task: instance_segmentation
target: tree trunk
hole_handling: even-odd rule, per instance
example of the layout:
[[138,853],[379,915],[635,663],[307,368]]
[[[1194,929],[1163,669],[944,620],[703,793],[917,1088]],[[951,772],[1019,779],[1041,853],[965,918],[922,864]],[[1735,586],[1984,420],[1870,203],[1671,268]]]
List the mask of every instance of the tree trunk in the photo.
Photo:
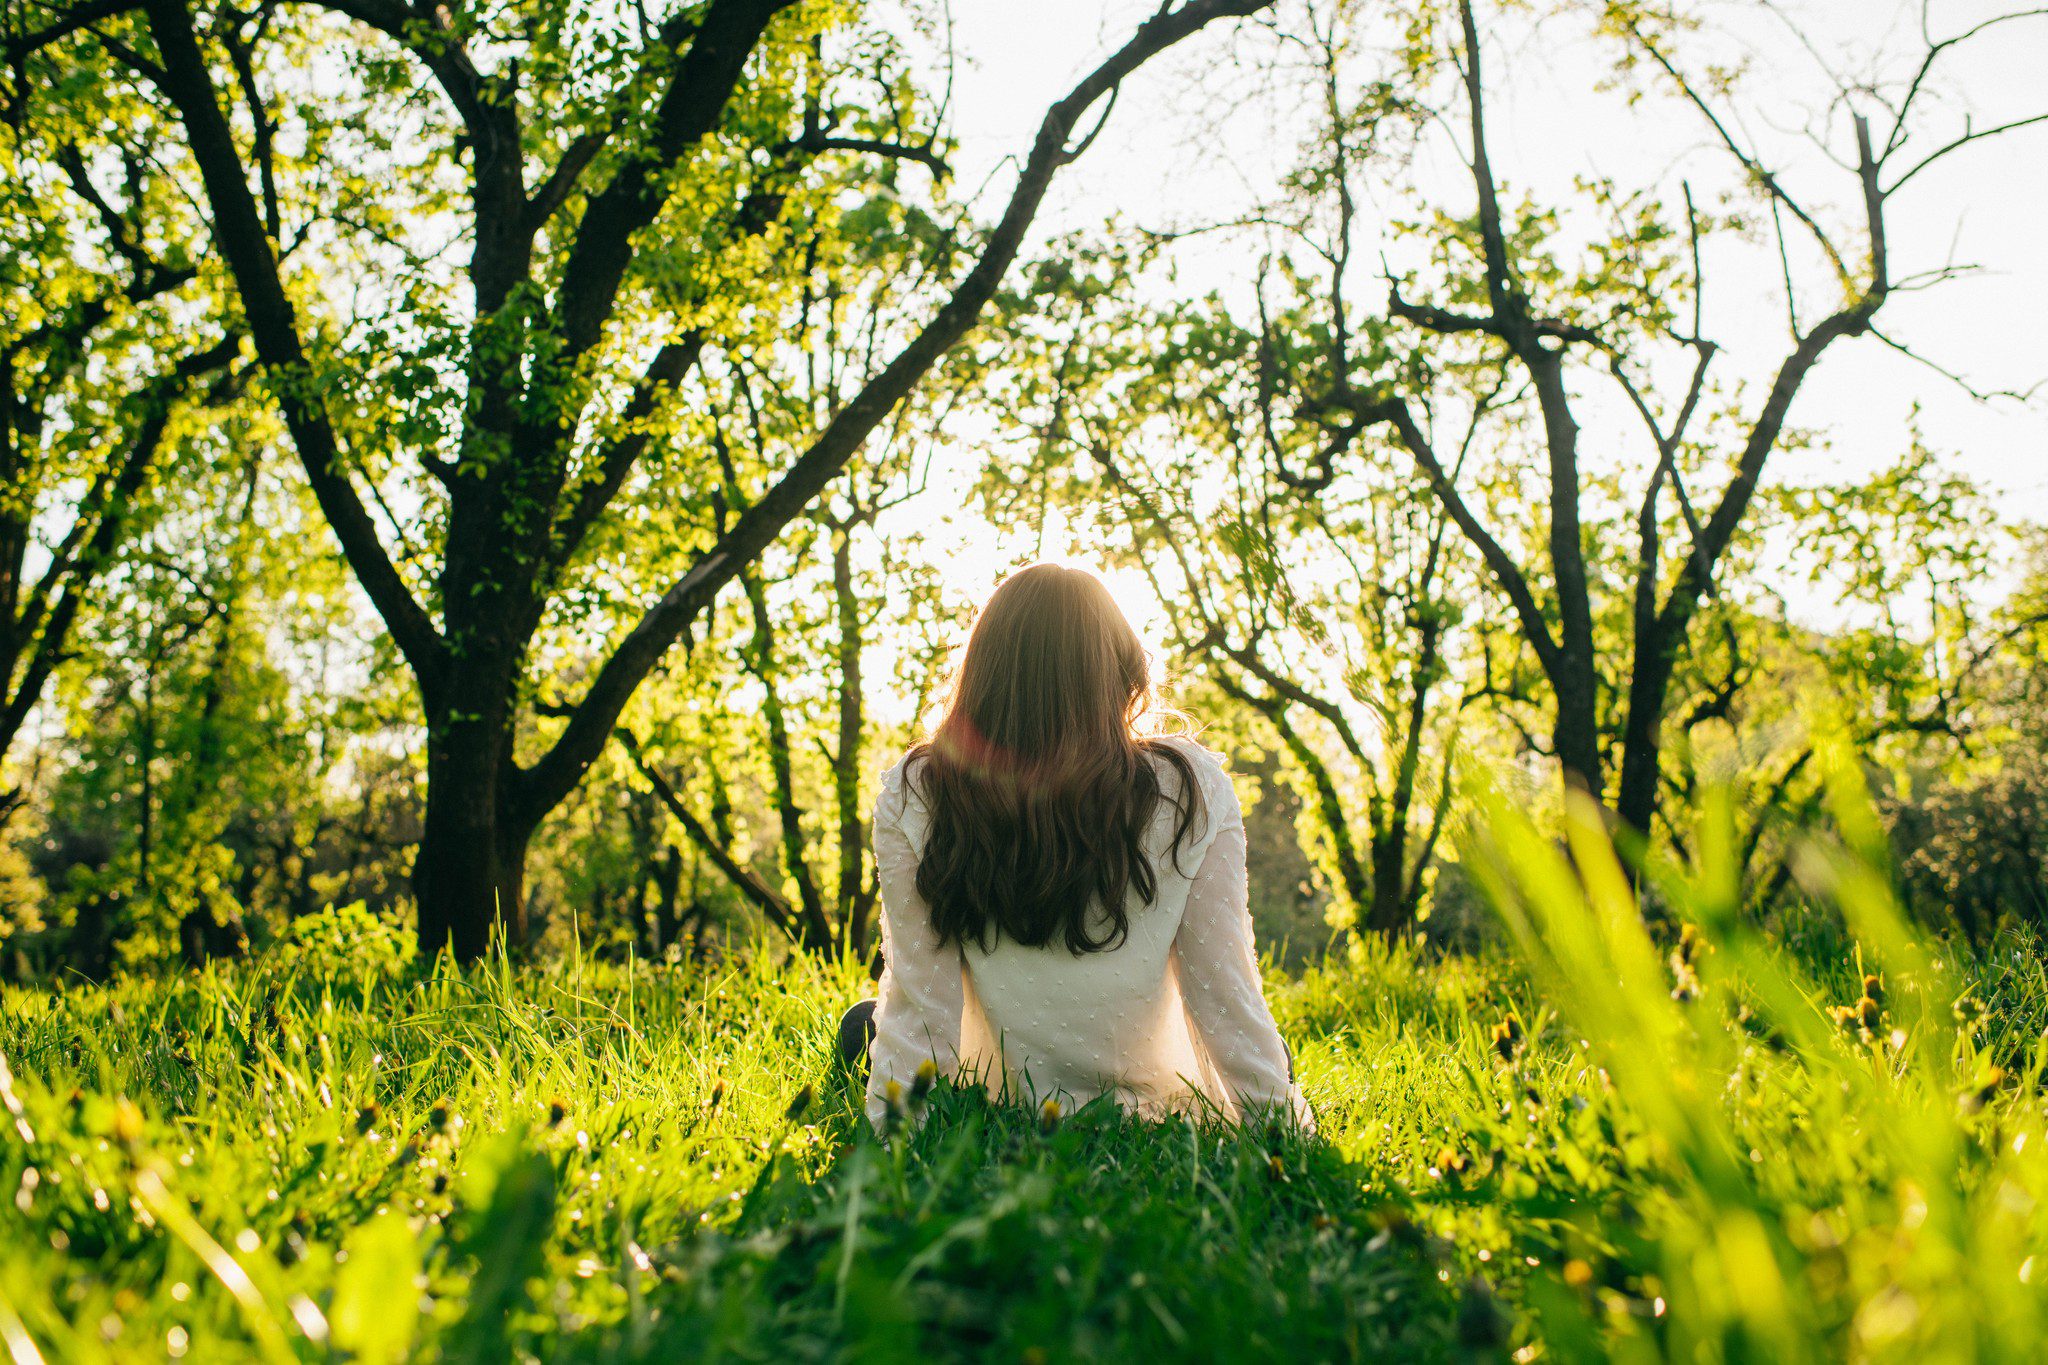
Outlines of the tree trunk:
[[670,844],[655,869],[655,883],[659,893],[654,909],[653,919],[655,940],[653,958],[659,960],[678,939],[680,926],[677,908],[683,870],[680,850]]
[[1364,927],[1381,937],[1393,939],[1409,927],[1410,909],[1406,894],[1406,832],[1405,823],[1382,831],[1372,840],[1371,897]]
[[1579,790],[1600,802],[1604,796],[1604,778],[1600,751],[1595,673],[1590,659],[1566,658],[1552,681],[1557,705],[1552,742],[1567,790]]
[[[1372,904],[1369,874],[1359,861],[1339,792],[1328,769],[1286,717],[1286,706],[1280,705],[1265,712],[1292,756],[1310,778],[1318,823],[1329,842],[1339,882],[1338,893],[1354,919],[1370,916]],[[1233,693],[1248,702],[1253,699],[1240,688]]]
[[509,948],[520,948],[525,942],[524,861],[533,828],[507,816],[505,796],[511,769],[509,735],[487,715],[461,714],[459,706],[451,708],[461,719],[442,718],[429,722],[426,809],[411,881],[419,911],[421,949],[431,954],[450,947],[459,961],[471,961],[483,956],[502,933]]
[[1647,688],[1640,676],[1632,690],[1630,711],[1624,733],[1624,743],[1614,812],[1621,825],[1646,837],[1656,816],[1661,775],[1661,729],[1665,687]]
[[1660,792],[1662,723],[1669,697],[1671,679],[1683,640],[1683,623],[1691,618],[1687,611],[1675,626],[1659,618],[1638,629],[1622,743],[1622,754],[1615,808],[1616,819],[1628,829],[1647,837],[1657,813]]
[[863,769],[862,738],[865,727],[862,686],[862,641],[859,603],[853,571],[851,534],[847,526],[837,527],[831,542],[837,637],[837,741],[832,761],[838,824],[837,919],[844,947],[856,955],[866,955],[868,906],[865,882],[867,840],[860,809],[860,782]]

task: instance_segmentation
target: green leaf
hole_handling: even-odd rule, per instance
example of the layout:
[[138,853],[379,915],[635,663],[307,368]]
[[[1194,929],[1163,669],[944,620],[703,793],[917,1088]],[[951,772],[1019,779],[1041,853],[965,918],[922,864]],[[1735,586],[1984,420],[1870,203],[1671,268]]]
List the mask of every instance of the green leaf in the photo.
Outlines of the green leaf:
[[420,1269],[418,1243],[406,1217],[388,1210],[356,1229],[345,1242],[346,1257],[338,1272],[330,1319],[333,1342],[364,1365],[405,1360],[417,1327],[419,1294],[414,1283]]

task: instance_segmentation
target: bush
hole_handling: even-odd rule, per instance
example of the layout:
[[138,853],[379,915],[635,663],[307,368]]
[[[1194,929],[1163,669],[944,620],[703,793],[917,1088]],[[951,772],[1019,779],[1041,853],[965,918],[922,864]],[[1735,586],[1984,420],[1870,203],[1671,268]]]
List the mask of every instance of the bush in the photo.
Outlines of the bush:
[[2019,743],[2007,747],[1996,770],[1969,782],[1940,782],[1914,800],[1894,799],[1886,813],[1904,897],[1918,920],[1938,925],[1950,918],[1976,946],[1986,944],[2008,917],[2036,932],[2048,928],[2048,805],[2048,761],[2031,745]]
[[286,929],[270,958],[284,972],[302,974],[326,981],[364,987],[400,976],[418,955],[417,935],[394,919],[371,911],[359,900],[296,919]]

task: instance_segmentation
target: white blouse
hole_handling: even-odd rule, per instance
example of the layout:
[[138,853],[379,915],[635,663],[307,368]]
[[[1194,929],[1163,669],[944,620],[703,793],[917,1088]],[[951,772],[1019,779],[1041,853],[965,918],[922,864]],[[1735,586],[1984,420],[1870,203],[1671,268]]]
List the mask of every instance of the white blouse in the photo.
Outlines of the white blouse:
[[[1252,1109],[1284,1109],[1306,1127],[1314,1124],[1262,991],[1247,900],[1246,847],[1240,807],[1220,756],[1188,740],[1174,740],[1192,760],[1202,807],[1176,857],[1169,849],[1179,809],[1170,798],[1158,801],[1143,847],[1156,873],[1156,895],[1149,906],[1130,893],[1127,938],[1107,950],[1076,955],[1057,942],[1034,949],[999,937],[994,947],[940,945],[914,882],[930,819],[901,762],[885,775],[874,816],[874,842],[883,898],[882,944],[885,964],[875,1016],[866,1109],[873,1124],[884,1127],[892,1081],[906,1097],[927,1058],[947,1077],[983,1083],[992,1095],[1036,1106],[1053,1099],[1066,1111],[1108,1092],[1128,1110],[1147,1117],[1213,1111],[1235,1121]],[[1177,795],[1179,774],[1161,764],[1164,797]]]

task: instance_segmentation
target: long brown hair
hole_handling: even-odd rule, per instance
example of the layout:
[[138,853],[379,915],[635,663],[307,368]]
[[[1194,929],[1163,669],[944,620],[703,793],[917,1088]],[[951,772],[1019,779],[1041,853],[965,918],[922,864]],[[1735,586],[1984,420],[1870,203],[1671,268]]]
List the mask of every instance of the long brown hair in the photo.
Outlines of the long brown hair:
[[[1009,576],[992,594],[974,624],[945,714],[928,741],[911,750],[909,771],[930,812],[929,833],[915,880],[941,941],[990,945],[999,936],[1033,948],[1059,940],[1077,955],[1120,944],[1130,931],[1124,900],[1131,889],[1149,906],[1158,882],[1141,842],[1163,793],[1155,757],[1178,770],[1174,854],[1194,823],[1198,798],[1192,766],[1183,750],[1137,731],[1152,709],[1154,695],[1143,646],[1102,583],[1088,572],[1038,563]],[[1098,937],[1089,931],[1098,909],[1107,926]]]

